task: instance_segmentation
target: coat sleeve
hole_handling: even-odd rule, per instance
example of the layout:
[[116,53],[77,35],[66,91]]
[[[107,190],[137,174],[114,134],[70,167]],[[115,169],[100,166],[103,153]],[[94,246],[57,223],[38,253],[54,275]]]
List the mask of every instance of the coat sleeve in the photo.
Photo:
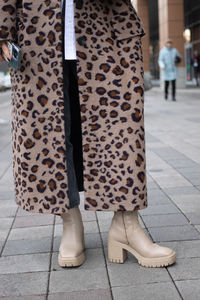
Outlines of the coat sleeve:
[[158,62],[160,68],[164,68],[165,66],[163,55],[163,51],[160,51],[159,55]]
[[0,0],[0,42],[4,41],[5,40],[14,40],[16,36],[16,1],[18,0]]

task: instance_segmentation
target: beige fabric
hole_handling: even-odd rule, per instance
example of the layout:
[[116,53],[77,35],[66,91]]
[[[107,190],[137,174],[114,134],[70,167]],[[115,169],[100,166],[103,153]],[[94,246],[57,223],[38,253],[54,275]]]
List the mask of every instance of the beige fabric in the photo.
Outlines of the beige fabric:
[[[83,1],[83,8],[77,8],[74,0],[76,44],[78,62],[77,67],[82,125],[83,154],[84,164],[84,181],[85,209],[111,211],[144,209],[147,205],[146,181],[145,140],[143,106],[143,65],[141,37],[145,34],[142,24],[130,2],[126,0],[100,0],[92,1]],[[11,68],[12,94],[12,130],[14,161],[14,176],[16,191],[16,202],[24,209],[34,212],[60,214],[67,212],[69,208],[68,187],[65,147],[63,86],[62,59],[62,30],[61,1],[55,0],[38,1],[23,0],[16,10],[15,0],[1,0],[0,5],[1,16],[0,33],[0,40],[12,38],[18,43],[22,50],[22,65],[20,70],[16,71]]]

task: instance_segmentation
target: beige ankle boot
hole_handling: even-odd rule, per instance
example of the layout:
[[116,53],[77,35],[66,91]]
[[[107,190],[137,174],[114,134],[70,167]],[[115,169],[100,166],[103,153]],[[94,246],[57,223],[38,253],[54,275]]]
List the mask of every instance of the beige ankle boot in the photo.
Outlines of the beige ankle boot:
[[78,206],[71,208],[67,213],[60,215],[63,220],[63,232],[59,249],[58,262],[60,266],[65,267],[69,267],[78,266],[82,264],[84,262],[85,258],[84,250],[85,248],[84,233],[84,227],[83,225],[81,213]]
[[138,211],[118,211],[114,213],[111,225],[108,235],[108,257],[109,261],[117,263],[124,263],[127,257],[127,250],[134,255],[138,261],[139,264],[145,267],[162,267],[170,265],[174,263],[176,259],[176,252],[169,248],[160,246],[153,242],[148,238],[140,225],[138,218]]

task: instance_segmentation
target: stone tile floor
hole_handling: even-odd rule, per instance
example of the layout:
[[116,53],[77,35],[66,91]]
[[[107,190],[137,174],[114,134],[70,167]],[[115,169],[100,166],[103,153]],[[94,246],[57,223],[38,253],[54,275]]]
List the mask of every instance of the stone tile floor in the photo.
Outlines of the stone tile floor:
[[177,260],[174,265],[166,268],[151,269],[140,266],[132,255],[128,253],[128,258],[124,264],[114,264],[109,262],[107,258],[107,236],[113,212],[86,212],[83,207],[84,196],[81,192],[81,209],[84,223],[86,247],[86,262],[78,268],[66,269],[59,267],[57,260],[58,251],[62,230],[61,218],[50,215],[31,214],[18,208],[14,200],[12,169],[12,159],[10,129],[10,92],[0,93],[0,119],[5,121],[0,125],[0,219],[0,300],[46,300],[87,300],[141,300],[151,299],[158,300],[198,300],[200,292],[200,132],[199,123],[200,117],[199,90],[178,90],[177,102],[163,100],[161,89],[154,88],[145,95],[145,104],[146,151],[147,159],[148,183],[148,207],[140,212],[140,222],[145,231],[153,241],[172,248],[177,252]]

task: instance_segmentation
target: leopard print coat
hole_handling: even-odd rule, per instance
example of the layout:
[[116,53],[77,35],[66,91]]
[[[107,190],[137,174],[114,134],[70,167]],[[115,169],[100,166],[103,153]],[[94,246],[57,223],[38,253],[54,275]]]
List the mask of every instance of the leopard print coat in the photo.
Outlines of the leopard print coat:
[[[145,33],[141,22],[130,0],[86,0],[82,1],[74,0],[75,25],[77,60],[77,70],[80,102],[84,169],[84,206],[86,210],[97,211],[130,211],[142,209],[147,207],[144,112],[144,93],[142,44],[141,38]],[[61,5],[61,0],[0,0],[1,19],[0,30],[0,40],[12,40],[19,44],[22,50],[22,61],[20,69],[16,70],[10,67],[12,87],[12,132],[13,170],[15,186],[16,201],[19,206],[28,211],[40,213],[62,214],[68,211],[69,207],[64,121],[63,70],[63,56],[62,52],[63,38],[63,25]]]

